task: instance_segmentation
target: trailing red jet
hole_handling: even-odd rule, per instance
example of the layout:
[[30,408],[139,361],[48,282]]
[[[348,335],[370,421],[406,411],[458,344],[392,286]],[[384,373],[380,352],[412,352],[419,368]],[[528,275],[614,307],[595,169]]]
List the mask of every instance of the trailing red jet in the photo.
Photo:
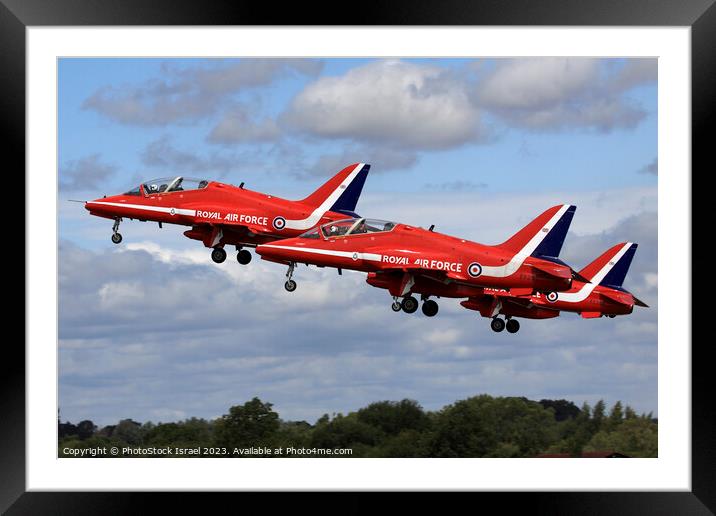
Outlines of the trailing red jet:
[[[561,311],[577,312],[584,318],[613,317],[632,313],[634,306],[648,306],[622,287],[625,278],[637,248],[637,243],[625,242],[612,247],[578,273],[590,283],[576,280],[568,291],[561,292],[537,293],[530,295],[518,295],[502,290],[485,289],[483,295],[469,298],[461,303],[466,308],[479,311],[482,316],[492,318],[491,328],[498,333],[506,327],[511,334],[519,331],[519,322],[512,317],[521,317],[533,319],[543,319],[557,317]],[[499,318],[500,313],[505,316],[505,321]]]
[[548,209],[503,244],[489,246],[450,236],[410,225],[362,218],[353,218],[322,225],[296,238],[259,245],[255,250],[264,259],[289,265],[285,287],[289,291],[295,290],[297,284],[292,279],[295,263],[302,263],[334,267],[369,272],[367,282],[374,286],[388,289],[394,300],[392,307],[394,311],[416,312],[419,303],[412,294],[421,294],[424,315],[435,316],[439,307],[429,296],[470,297],[482,295],[486,287],[509,289],[513,293],[564,291],[571,287],[574,271],[557,258],[576,207],[569,205],[559,205]]
[[226,259],[225,245],[234,245],[238,251],[237,259],[242,265],[251,262],[251,253],[242,248],[296,236],[317,225],[351,216],[357,216],[354,211],[370,168],[368,164],[358,163],[346,167],[306,198],[298,201],[292,201],[243,188],[244,182],[237,186],[214,181],[192,179],[179,176],[148,181],[123,194],[84,202],[90,214],[114,220],[112,240],[117,245],[123,240],[118,230],[122,219],[159,222],[159,228],[164,223],[192,226],[183,234],[213,249],[211,256],[214,262],[221,263]]

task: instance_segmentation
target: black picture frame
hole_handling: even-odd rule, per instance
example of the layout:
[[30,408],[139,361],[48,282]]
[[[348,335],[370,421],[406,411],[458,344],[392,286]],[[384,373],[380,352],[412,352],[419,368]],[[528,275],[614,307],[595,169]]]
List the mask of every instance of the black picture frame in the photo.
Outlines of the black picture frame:
[[[14,174],[25,169],[25,31],[28,26],[148,25],[405,25],[680,26],[692,27],[692,169],[707,173],[708,150],[713,147],[707,128],[715,119],[713,99],[716,95],[716,7],[713,0],[597,0],[585,1],[563,0],[443,0],[436,2],[403,0],[382,2],[330,5],[306,2],[273,4],[266,2],[228,1],[194,2],[183,0],[0,0],[0,102],[4,132],[5,174]],[[554,514],[599,514],[710,514],[716,511],[716,444],[715,409],[710,394],[714,389],[714,377],[707,354],[710,338],[694,345],[690,342],[674,342],[669,345],[692,346],[692,488],[691,492],[479,493],[480,497],[499,504],[501,510],[519,509]],[[172,503],[186,507],[188,494],[127,493],[25,492],[25,351],[14,339],[6,338],[4,353],[0,363],[0,415],[0,510],[12,514],[107,514],[146,511],[149,497],[160,497],[167,510]],[[351,502],[340,501],[349,512],[364,512],[375,505],[371,498],[352,495]],[[272,508],[291,508],[295,503],[272,497]],[[699,270],[700,261],[692,259],[693,249],[683,250],[685,260],[691,259],[691,270]],[[257,495],[242,493],[242,502],[260,502]],[[693,299],[683,301],[694,307],[696,313],[708,304],[697,305]],[[694,213],[692,235],[697,233],[699,219]],[[423,496],[413,496],[413,503],[423,504]],[[202,495],[205,510],[209,508],[208,496]],[[690,171],[684,171],[684,180],[691,181]],[[691,206],[705,205],[693,198]],[[25,195],[12,195],[24,203]],[[17,206],[17,214],[25,209]]]

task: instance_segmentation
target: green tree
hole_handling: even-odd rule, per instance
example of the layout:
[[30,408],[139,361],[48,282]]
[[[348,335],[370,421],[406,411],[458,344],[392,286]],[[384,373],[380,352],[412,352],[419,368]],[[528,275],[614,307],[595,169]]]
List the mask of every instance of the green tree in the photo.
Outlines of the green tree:
[[214,437],[216,445],[231,448],[236,447],[240,448],[245,447],[272,446],[272,439],[279,427],[279,415],[272,408],[273,404],[262,402],[259,398],[256,397],[242,405],[233,406],[229,409],[229,413],[224,415],[215,422]]
[[628,404],[625,409],[625,419],[634,419],[638,416],[637,415],[633,408],[631,408]]
[[205,420],[196,418],[190,419],[176,423],[161,423],[149,429],[144,436],[144,445],[190,447],[200,445],[210,446],[211,442],[211,424]]
[[357,415],[359,421],[373,426],[379,429],[386,434],[391,436],[396,435],[405,430],[415,430],[420,431],[427,427],[429,420],[422,408],[415,400],[404,399],[399,402],[387,401],[383,401],[372,403],[366,407],[358,410]]
[[112,436],[130,445],[138,445],[142,444],[142,437],[140,429],[141,425],[138,423],[130,419],[124,419],[119,422],[113,431]]
[[545,409],[539,403],[519,398],[494,398],[488,395],[481,395],[457,402],[444,408],[437,416],[433,435],[430,445],[430,455],[438,457],[480,457],[491,456],[509,450],[510,456],[535,456],[557,439],[557,425],[552,410]]
[[543,399],[538,402],[545,408],[551,408],[554,410],[555,416],[554,416],[557,421],[562,421],[575,418],[580,414],[580,410],[574,403],[567,400],[561,399],[557,400]]
[[385,436],[381,430],[360,420],[355,412],[345,416],[339,414],[329,422],[316,425],[311,436],[311,446],[321,448],[353,448],[353,456],[364,456],[368,449],[381,442]]
[[591,422],[591,433],[595,434],[601,430],[605,420],[606,416],[606,406],[604,401],[600,399],[595,405],[592,413]]
[[77,433],[78,437],[82,440],[87,439],[92,436],[95,432],[97,428],[91,420],[83,420],[78,423],[77,428]]
[[585,451],[614,451],[632,457],[657,457],[658,451],[658,424],[644,418],[633,418],[625,420],[614,431],[601,431],[594,435],[585,447]]
[[613,406],[609,414],[608,425],[607,427],[611,430],[615,429],[623,420],[623,410],[622,406],[621,401],[617,401]]

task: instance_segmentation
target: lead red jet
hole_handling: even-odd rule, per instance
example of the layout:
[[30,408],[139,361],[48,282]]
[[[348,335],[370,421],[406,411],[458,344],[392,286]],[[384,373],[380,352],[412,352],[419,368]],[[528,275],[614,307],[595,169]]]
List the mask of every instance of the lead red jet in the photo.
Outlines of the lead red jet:
[[352,218],[322,225],[296,238],[259,245],[255,250],[264,259],[289,265],[285,287],[289,291],[295,290],[297,284],[292,279],[295,263],[302,263],[346,269],[368,272],[367,283],[388,289],[393,298],[392,310],[413,313],[418,309],[418,302],[412,294],[422,294],[424,315],[435,316],[439,305],[428,296],[467,297],[482,295],[485,287],[502,288],[519,293],[562,291],[571,288],[574,271],[557,258],[576,207],[564,204],[549,208],[503,244],[490,246],[450,236],[410,225],[362,218]]
[[[561,311],[575,312],[588,319],[605,316],[612,318],[618,315],[632,314],[634,306],[649,307],[622,287],[625,278],[637,248],[637,243],[625,242],[616,245],[605,252],[578,273],[590,283],[576,280],[568,291],[561,292],[537,293],[530,295],[519,296],[506,291],[485,289],[483,295],[469,298],[460,304],[466,308],[479,311],[482,316],[492,318],[491,327],[495,332],[500,332],[506,327],[511,334],[519,330],[519,322],[512,317],[522,317],[532,319],[545,319],[559,316]],[[505,316],[505,321],[499,318],[500,313]]]
[[163,223],[191,226],[183,235],[202,242],[205,246],[213,249],[211,255],[213,262],[220,263],[226,259],[225,245],[235,245],[239,264],[249,264],[253,255],[242,247],[251,247],[279,239],[294,237],[317,225],[351,216],[357,216],[354,211],[370,168],[369,164],[355,163],[343,169],[305,199],[292,201],[246,189],[243,182],[238,187],[220,182],[187,178],[180,176],[148,181],[125,193],[85,202],[85,208],[93,215],[114,220],[112,240],[117,245],[123,240],[118,230],[123,219],[158,222],[161,229]]

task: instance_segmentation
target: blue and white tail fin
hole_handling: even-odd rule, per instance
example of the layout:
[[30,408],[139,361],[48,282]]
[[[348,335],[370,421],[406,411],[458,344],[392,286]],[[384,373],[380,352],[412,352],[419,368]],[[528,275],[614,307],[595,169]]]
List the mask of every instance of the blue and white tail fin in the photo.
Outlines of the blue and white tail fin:
[[623,242],[612,247],[580,271],[581,275],[602,286],[618,290],[624,290],[622,286],[636,251],[638,244],[630,242]]
[[343,169],[306,198],[300,201],[314,208],[321,208],[322,212],[332,211],[345,214],[349,216],[356,216],[355,209],[360,196],[370,168],[370,164],[360,163],[355,163]]
[[555,262],[562,263],[558,258],[560,252],[576,209],[574,205],[565,204],[555,206],[542,213],[509,239],[497,247],[525,256],[531,256]]

